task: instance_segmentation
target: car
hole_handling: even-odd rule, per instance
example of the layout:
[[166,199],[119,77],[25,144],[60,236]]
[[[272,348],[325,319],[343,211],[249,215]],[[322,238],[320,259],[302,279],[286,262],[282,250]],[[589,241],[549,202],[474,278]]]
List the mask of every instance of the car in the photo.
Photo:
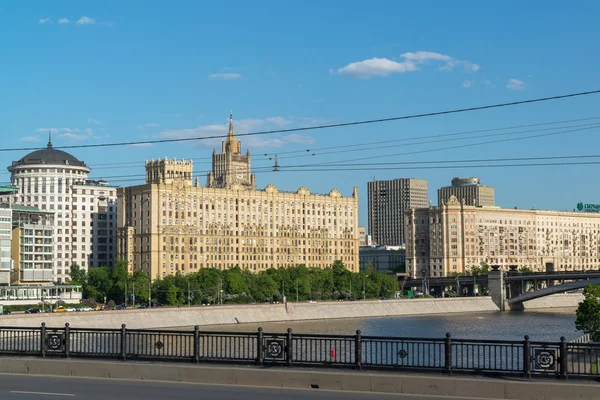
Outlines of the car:
[[148,307],[146,303],[141,303],[143,304],[140,304],[138,308],[143,309],[149,308]]
[[118,310],[124,310],[126,309],[126,305],[124,304],[120,304],[118,305],[113,309]]
[[65,310],[68,312],[75,312],[76,310],[75,308],[71,307],[70,307]]
[[9,310],[3,310],[2,313],[4,315],[10,315],[11,313],[11,311]]
[[103,312],[104,311],[108,311],[113,310],[113,307],[106,305],[102,307]]
[[90,307],[82,307],[84,308],[80,308],[79,311],[90,311],[94,310]]
[[25,309],[25,314],[34,314],[39,313],[42,311],[38,308],[30,308],[26,310]]
[[63,306],[59,306],[51,311],[54,313],[62,313],[67,311],[67,309]]

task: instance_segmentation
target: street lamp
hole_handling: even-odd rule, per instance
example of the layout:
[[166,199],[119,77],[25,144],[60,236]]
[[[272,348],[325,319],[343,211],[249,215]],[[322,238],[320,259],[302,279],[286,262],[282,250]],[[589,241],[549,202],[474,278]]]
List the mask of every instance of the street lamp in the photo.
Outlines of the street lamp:
[[366,298],[366,278],[370,276],[368,275],[363,275],[363,300],[367,299]]

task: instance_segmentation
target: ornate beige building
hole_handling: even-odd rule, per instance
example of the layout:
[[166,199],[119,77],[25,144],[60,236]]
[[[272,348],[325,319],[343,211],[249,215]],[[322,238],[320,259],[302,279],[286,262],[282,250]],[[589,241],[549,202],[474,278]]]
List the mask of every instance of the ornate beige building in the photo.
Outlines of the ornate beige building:
[[496,207],[477,207],[462,204],[452,195],[447,203],[441,206],[410,210],[406,214],[406,258],[407,272],[412,276],[446,276],[451,273],[461,273],[484,262],[490,265],[499,265],[505,269],[512,265],[528,267],[534,270],[543,270],[549,262],[558,271],[600,269],[600,214],[556,211],[507,209]]
[[192,179],[193,165],[191,161],[161,159],[146,162],[146,184],[119,189],[117,194],[120,207],[118,214],[118,256],[128,261],[131,270],[141,270],[149,274],[153,279],[180,272],[184,274],[208,267],[223,269],[235,266],[252,271],[302,264],[313,267],[325,267],[340,259],[351,271],[358,271],[358,190],[354,188],[352,197],[343,197],[336,188],[325,195],[313,195],[303,186],[295,192],[281,192],[271,183],[263,190],[256,190],[254,176],[250,172],[250,155],[240,156],[241,144],[236,140],[231,119],[229,133],[222,147],[222,154],[213,154],[213,168],[208,177],[208,187],[200,187],[198,178]]

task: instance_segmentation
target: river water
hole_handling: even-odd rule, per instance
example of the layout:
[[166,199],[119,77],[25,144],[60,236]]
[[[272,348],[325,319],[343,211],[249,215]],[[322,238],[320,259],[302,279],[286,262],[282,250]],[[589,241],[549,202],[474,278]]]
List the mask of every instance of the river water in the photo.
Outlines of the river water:
[[247,332],[256,331],[260,325],[266,332],[285,332],[289,327],[296,333],[330,334],[353,335],[359,329],[364,335],[424,338],[443,338],[448,331],[456,339],[521,340],[528,334],[532,341],[559,341],[562,335],[569,341],[582,335],[574,327],[575,315],[575,308],[559,309],[515,312],[485,312],[477,313],[375,318],[359,319],[317,320],[313,321],[209,326],[203,326],[200,330]]

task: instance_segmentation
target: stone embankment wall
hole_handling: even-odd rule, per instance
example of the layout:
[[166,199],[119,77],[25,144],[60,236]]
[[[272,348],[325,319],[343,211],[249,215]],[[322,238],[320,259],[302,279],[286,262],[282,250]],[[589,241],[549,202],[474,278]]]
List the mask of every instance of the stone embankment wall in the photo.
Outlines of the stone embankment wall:
[[131,329],[171,328],[197,325],[201,326],[243,323],[277,322],[351,318],[358,318],[438,314],[498,311],[490,297],[472,297],[468,298],[425,299],[411,299],[376,301],[300,303],[276,304],[236,305],[146,309],[133,309],[121,311],[80,312],[46,314],[20,314],[0,316],[0,326],[38,326],[43,322],[52,327],[64,326],[68,322],[71,327],[100,328],[119,328],[124,324]]
[[[19,314],[0,316],[0,327],[16,326],[35,327],[44,322],[50,327],[62,327],[68,322],[73,328],[120,328],[123,323],[131,329],[169,328],[191,326],[221,325],[241,323],[286,322],[313,320],[401,316],[498,311],[498,307],[493,302],[490,297],[471,297],[467,298],[421,299],[411,299],[376,301],[300,303],[276,304],[236,305],[146,309],[133,309],[121,311],[78,312],[47,314]],[[560,294],[530,301],[524,304],[527,309],[576,307],[583,297],[582,295]]]
[[557,294],[536,299],[525,302],[524,306],[526,310],[541,309],[566,308],[577,307],[578,305],[584,298],[583,294],[576,294],[564,293],[562,294]]

